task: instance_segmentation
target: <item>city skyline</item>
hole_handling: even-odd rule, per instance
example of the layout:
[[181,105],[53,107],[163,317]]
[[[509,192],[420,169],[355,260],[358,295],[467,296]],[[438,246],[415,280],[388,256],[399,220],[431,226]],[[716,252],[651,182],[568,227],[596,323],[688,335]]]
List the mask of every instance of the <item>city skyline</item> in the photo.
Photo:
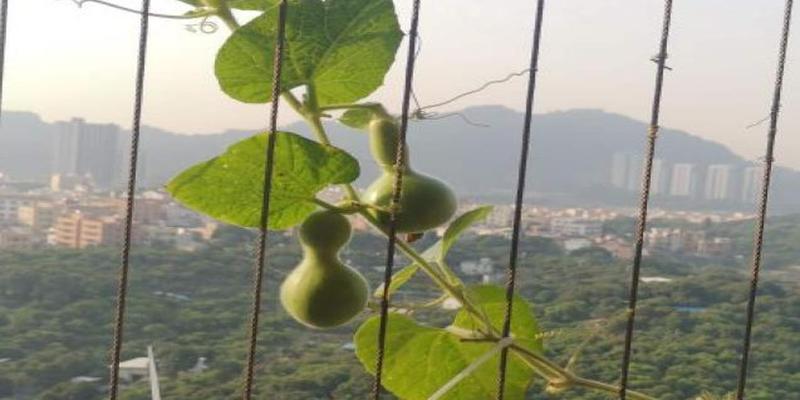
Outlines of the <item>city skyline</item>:
[[[700,199],[721,202],[735,202],[743,204],[754,204],[761,185],[763,168],[756,165],[710,164],[705,165],[687,162],[672,162],[666,159],[656,158],[653,162],[653,169],[651,181],[651,194],[692,199]],[[640,191],[643,158],[639,155],[622,152],[617,152],[612,155],[609,183],[612,187],[630,192]]]
[[[750,160],[763,154],[765,125],[745,129],[747,125],[768,115],[782,2],[770,0],[755,5],[751,2],[714,0],[677,5],[664,102],[663,126],[687,131],[724,144]],[[80,9],[68,0],[32,0],[10,4],[6,105],[10,109],[38,112],[48,121],[63,120],[80,115],[93,122],[129,126],[138,21],[135,16],[90,3]],[[583,0],[557,2],[548,6],[536,113],[577,108],[600,108],[645,121],[651,96],[653,65],[649,60],[655,51],[661,7],[658,1],[629,2],[617,0],[600,3]],[[445,0],[425,4],[421,29],[423,42],[415,89],[423,105],[436,102],[526,68],[534,3],[527,0],[510,0],[501,7],[487,7],[475,0]],[[266,123],[266,106],[237,104],[219,91],[212,69],[215,52],[226,35],[223,28],[213,36],[187,32],[184,21],[153,19],[148,69],[144,123],[183,133],[210,133],[230,128],[261,129]],[[524,78],[517,78],[439,110],[450,111],[481,104],[499,104],[518,110],[524,106]],[[785,133],[800,129],[800,117],[783,113],[776,163],[800,169],[800,138]],[[402,62],[396,62],[385,84],[372,98],[397,110],[402,84]],[[792,78],[794,68],[790,57],[783,104],[789,108],[800,96],[800,81]],[[157,12],[182,13],[188,8],[174,0],[154,3]],[[400,20],[405,24],[409,11],[408,3],[396,2]],[[280,120],[284,124],[297,120],[285,107]],[[749,55],[731,64],[730,54]],[[800,44],[791,42],[790,54],[794,54]],[[254,14],[241,13],[242,21]],[[726,14],[715,12],[724,5]]]
[[53,170],[53,174],[62,177],[68,176],[89,177],[96,186],[102,188],[110,188],[116,184],[121,174],[121,165],[120,130],[119,126],[112,124],[91,124],[80,118],[74,118],[69,121],[57,122],[59,132],[56,139]]

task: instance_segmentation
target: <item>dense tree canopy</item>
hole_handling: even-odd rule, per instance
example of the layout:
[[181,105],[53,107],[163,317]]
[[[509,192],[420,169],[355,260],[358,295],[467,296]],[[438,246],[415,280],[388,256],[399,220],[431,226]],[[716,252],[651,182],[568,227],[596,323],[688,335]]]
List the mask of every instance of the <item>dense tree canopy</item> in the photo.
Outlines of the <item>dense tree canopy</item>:
[[[222,230],[209,248],[193,253],[162,249],[136,248],[133,256],[124,359],[143,356],[147,345],[154,345],[158,360],[164,399],[234,399],[240,384],[241,368],[246,349],[244,341],[249,299],[252,236],[244,230]],[[79,252],[64,250],[6,253],[0,256],[0,359],[9,359],[0,364],[0,399],[101,399],[105,380],[118,254],[116,249],[97,248]],[[632,387],[665,400],[684,400],[699,395],[703,389],[722,394],[734,390],[748,278],[742,266],[687,265],[673,261],[647,259],[643,274],[672,277],[673,283],[643,284],[632,372]],[[546,335],[545,346],[549,355],[566,363],[576,350],[579,354],[572,368],[585,376],[609,382],[617,380],[624,328],[624,310],[627,293],[627,265],[594,250],[564,255],[547,239],[537,239],[526,244],[519,291],[532,302]],[[299,259],[300,251],[292,237],[272,235],[260,355],[258,393],[262,399],[331,399],[363,398],[371,382],[351,350],[352,325],[328,331],[308,330],[287,317],[276,301],[277,285]],[[749,400],[791,399],[800,392],[800,298],[797,287],[766,280],[760,292]],[[360,260],[358,266],[374,286],[380,279],[384,239],[362,234],[355,237],[344,257]],[[471,237],[458,244],[451,255],[452,265],[479,255],[491,257],[500,267],[507,256],[507,238]],[[422,275],[405,287],[397,301],[418,303],[434,292]],[[445,310],[418,310],[417,319],[436,326],[450,320]],[[127,385],[121,393],[126,400],[149,399],[147,384]],[[568,391],[559,398],[585,400],[606,398],[596,393]],[[97,383],[70,383],[77,375],[103,378]],[[206,357],[209,368],[202,372],[191,372],[199,357]],[[531,390],[542,391],[541,380]],[[430,239],[422,239],[420,247],[430,243]]]

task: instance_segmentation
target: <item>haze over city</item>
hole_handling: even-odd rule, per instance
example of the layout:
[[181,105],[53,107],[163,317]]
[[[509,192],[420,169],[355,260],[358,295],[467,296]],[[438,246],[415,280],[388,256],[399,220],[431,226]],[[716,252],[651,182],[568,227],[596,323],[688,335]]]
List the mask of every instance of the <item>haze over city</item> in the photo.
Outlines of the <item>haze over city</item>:
[[[676,3],[668,78],[662,124],[722,143],[748,159],[755,160],[763,151],[765,124],[748,130],[746,126],[767,116],[783,2],[768,0],[758,2],[715,0]],[[81,116],[92,122],[129,125],[138,20],[135,16],[91,3],[79,8],[70,0],[29,0],[11,3],[5,105],[10,109],[36,112],[49,121]],[[575,108],[599,108],[645,121],[649,111],[654,65],[648,59],[654,55],[662,8],[661,1],[603,1],[570,0],[549,3],[536,109],[538,113]],[[444,0],[425,4],[422,16],[422,51],[418,64],[416,90],[423,104],[433,103],[525,68],[528,60],[533,3],[526,0],[506,0],[501,6],[475,0]],[[146,124],[184,133],[210,133],[232,128],[257,128],[265,126],[266,108],[262,105],[242,105],[221,94],[212,73],[215,52],[225,35],[190,33],[184,26],[192,21],[153,19],[144,118]],[[800,45],[796,40],[790,47],[777,163],[800,169],[800,137],[794,134],[800,127],[800,114],[791,112],[800,92],[793,59]],[[451,110],[480,104],[499,104],[520,110],[524,102],[524,78],[518,78],[449,106]],[[374,98],[398,108],[403,62],[398,62]],[[154,1],[155,12],[180,13],[188,9],[175,0]],[[397,9],[402,22],[408,19],[408,5],[400,2]],[[290,123],[296,119],[287,108],[281,122]],[[137,1],[127,0],[119,3],[137,8]]]

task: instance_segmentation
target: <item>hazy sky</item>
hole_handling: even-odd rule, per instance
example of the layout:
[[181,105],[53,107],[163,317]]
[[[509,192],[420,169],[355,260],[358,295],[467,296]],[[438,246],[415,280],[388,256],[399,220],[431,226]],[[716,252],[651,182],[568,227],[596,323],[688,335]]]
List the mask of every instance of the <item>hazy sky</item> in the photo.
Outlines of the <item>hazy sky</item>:
[[[766,124],[746,131],[745,126],[768,115],[784,0],[676,0],[670,58],[663,105],[662,124],[723,143],[751,160],[763,154]],[[137,16],[89,3],[79,10],[71,0],[11,0],[5,104],[9,109],[34,111],[50,121],[80,116],[96,122],[113,122],[129,127],[138,29]],[[647,121],[649,111],[655,66],[649,59],[657,52],[663,0],[550,0],[547,6],[536,113],[573,108],[599,108]],[[423,0],[421,33],[424,45],[418,64],[416,88],[422,103],[432,103],[527,67],[535,0]],[[223,29],[212,35],[188,32],[183,21],[154,19],[151,34],[144,116],[144,123],[182,133],[209,133],[231,128],[257,128],[265,126],[267,106],[241,105],[221,94],[212,73],[214,55],[227,33]],[[800,168],[800,113],[796,112],[800,93],[800,65],[794,62],[800,55],[800,36],[790,48],[777,163]],[[520,110],[524,104],[524,79],[520,78],[451,105],[451,110],[478,104],[500,104]],[[403,62],[398,62],[387,77],[387,85],[373,96],[396,110],[401,96]],[[153,0],[154,11],[179,12],[187,9],[175,0]],[[403,26],[407,24],[410,0],[396,1]],[[139,7],[139,0],[117,0],[118,4]],[[296,119],[284,108],[283,123]],[[404,59],[405,47],[398,58]]]

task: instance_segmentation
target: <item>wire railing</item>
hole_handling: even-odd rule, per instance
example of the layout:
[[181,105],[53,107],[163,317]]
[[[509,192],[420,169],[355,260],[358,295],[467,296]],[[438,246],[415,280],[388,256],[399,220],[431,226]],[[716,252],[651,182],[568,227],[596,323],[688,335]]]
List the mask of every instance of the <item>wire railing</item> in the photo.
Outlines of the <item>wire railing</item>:
[[[119,391],[119,366],[124,338],[125,319],[137,176],[150,12],[150,0],[142,0],[136,69],[134,101],[122,248],[112,340],[110,351],[109,400],[117,400]],[[640,272],[643,266],[644,233],[647,225],[653,167],[660,121],[660,115],[672,14],[673,0],[665,0],[662,29],[658,53],[654,95],[645,151],[638,221],[636,229],[619,392],[620,400],[626,400],[629,383],[629,372],[632,359]],[[248,348],[242,392],[243,399],[249,400],[253,397],[264,274],[268,244],[268,226],[277,122],[279,98],[283,90],[280,85],[286,38],[285,30],[287,15],[292,12],[288,0],[279,2],[279,20],[275,46],[271,111],[265,156],[264,182],[258,243],[255,260],[252,294],[253,302],[248,334]],[[779,46],[778,64],[770,114],[761,195],[758,207],[744,337],[737,383],[737,400],[744,400],[750,359],[759,277],[762,264],[772,174],[792,14],[793,0],[786,0]],[[533,122],[533,112],[545,2],[536,0],[536,9],[524,124],[517,175],[517,182],[507,280],[502,338],[509,338],[511,334],[512,315],[525,188]],[[398,204],[403,194],[401,189],[416,56],[415,52],[418,35],[421,0],[412,0],[412,5],[401,119],[392,205]],[[376,374],[371,397],[378,400],[381,396],[386,338],[388,332],[389,296],[388,290],[393,271],[396,240],[395,207],[391,207],[384,288],[380,304],[380,324],[376,353]],[[3,111],[2,105],[4,84],[9,0],[0,0],[0,117]],[[497,400],[504,399],[508,347],[501,347],[498,373]]]

